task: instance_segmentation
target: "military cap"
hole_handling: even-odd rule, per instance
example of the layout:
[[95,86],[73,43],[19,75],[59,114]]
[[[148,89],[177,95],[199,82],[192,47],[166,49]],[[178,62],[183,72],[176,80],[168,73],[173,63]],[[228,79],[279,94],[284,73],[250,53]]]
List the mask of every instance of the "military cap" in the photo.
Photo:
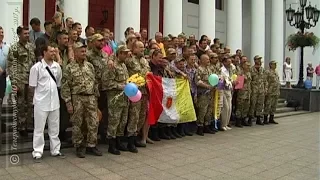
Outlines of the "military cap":
[[263,58],[262,57],[258,55],[256,55],[255,57],[254,55],[254,60],[258,60]]
[[171,38],[168,36],[166,36],[162,39],[165,41],[171,41]]
[[61,18],[62,17],[62,13],[60,12],[55,12],[54,17],[53,15],[53,19]]
[[167,55],[171,54],[175,54],[176,52],[177,51],[173,48],[168,48],[166,52]]
[[269,64],[276,64],[277,62],[273,60],[272,61],[271,60]]
[[130,52],[130,48],[129,50],[126,45],[120,45],[119,47],[118,45],[117,53],[124,52]]
[[183,58],[178,58],[174,60],[176,61],[175,62],[177,63],[183,61],[187,61]]
[[104,39],[104,38],[101,34],[97,33],[93,35],[92,34],[91,39],[92,43],[93,41],[97,41],[98,40],[99,41]]
[[74,44],[74,48],[76,49],[80,48],[84,48],[88,47],[84,44],[80,42],[78,42]]
[[218,58],[219,57],[218,54],[214,53],[210,53],[210,57]]

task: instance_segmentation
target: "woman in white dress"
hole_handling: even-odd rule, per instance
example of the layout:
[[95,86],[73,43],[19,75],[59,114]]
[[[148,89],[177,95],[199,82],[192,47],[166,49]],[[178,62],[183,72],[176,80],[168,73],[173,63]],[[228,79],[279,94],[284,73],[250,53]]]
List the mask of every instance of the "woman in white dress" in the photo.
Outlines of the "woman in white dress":
[[291,62],[289,61],[291,61],[290,57],[287,57],[285,60],[283,67],[284,77],[286,83],[286,87],[289,88],[293,88],[291,87],[292,71]]

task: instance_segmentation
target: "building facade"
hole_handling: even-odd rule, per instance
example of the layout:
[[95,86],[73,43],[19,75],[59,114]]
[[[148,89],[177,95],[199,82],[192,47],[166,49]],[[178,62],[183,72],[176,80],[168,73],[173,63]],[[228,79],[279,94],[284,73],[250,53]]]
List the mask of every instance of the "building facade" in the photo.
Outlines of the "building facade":
[[[205,34],[212,38],[217,37],[226,45],[230,46],[233,53],[238,49],[242,49],[244,53],[251,59],[258,54],[264,58],[264,64],[266,68],[271,59],[278,61],[278,71],[281,78],[282,76],[282,68],[285,57],[291,57],[293,69],[293,79],[292,83],[297,83],[299,70],[299,50],[291,53],[285,46],[286,38],[291,34],[298,31],[294,28],[289,26],[285,16],[285,11],[291,4],[293,9],[297,9],[299,5],[299,0],[4,0],[0,0],[0,11],[5,16],[0,19],[0,26],[4,27],[6,36],[5,39],[9,43],[17,40],[15,30],[18,25],[28,25],[29,20],[33,17],[37,17],[43,22],[51,19],[55,11],[56,2],[59,1],[63,6],[65,17],[71,17],[76,21],[81,23],[84,27],[88,25],[98,28],[106,27],[115,33],[116,40],[124,40],[124,32],[127,27],[132,27],[137,31],[141,28],[147,28],[149,33],[149,37],[152,38],[156,32],[161,31],[164,35],[171,34],[176,35],[183,32],[188,35],[193,34],[199,37],[203,34]],[[314,66],[320,63],[320,48],[314,52],[312,48],[305,48],[305,68],[308,62],[312,62]],[[307,31],[313,32],[320,38],[320,25]],[[320,7],[320,0],[309,0],[311,4]]]

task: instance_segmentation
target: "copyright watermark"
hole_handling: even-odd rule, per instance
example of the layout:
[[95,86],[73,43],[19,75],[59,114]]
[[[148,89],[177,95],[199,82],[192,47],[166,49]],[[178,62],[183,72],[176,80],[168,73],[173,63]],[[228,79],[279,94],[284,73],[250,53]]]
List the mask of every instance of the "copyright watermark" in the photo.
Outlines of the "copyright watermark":
[[15,155],[11,155],[9,160],[12,165],[16,165],[19,164],[20,160],[20,157],[18,155],[14,154]]

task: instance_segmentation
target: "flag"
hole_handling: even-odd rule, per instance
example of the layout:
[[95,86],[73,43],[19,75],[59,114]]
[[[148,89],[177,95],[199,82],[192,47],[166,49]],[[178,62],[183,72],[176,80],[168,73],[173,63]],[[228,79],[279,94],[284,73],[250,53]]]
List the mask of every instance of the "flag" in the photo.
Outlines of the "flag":
[[153,75],[152,73],[148,73],[146,78],[147,80],[147,85],[149,92],[149,109],[148,114],[149,124],[152,125],[156,124],[157,122],[164,123],[182,123],[194,121],[196,120],[196,115],[191,95],[189,83],[187,79],[161,78],[163,77]]

